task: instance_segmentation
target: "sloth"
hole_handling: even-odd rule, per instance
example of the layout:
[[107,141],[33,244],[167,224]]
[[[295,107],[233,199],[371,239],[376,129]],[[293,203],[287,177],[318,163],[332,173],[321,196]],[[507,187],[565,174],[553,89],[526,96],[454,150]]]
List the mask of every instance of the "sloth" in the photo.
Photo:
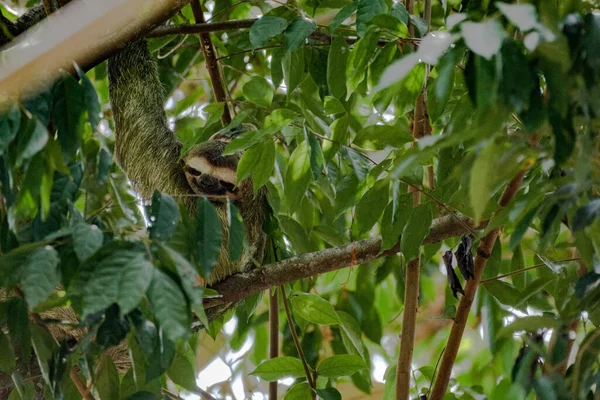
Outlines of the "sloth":
[[[149,199],[155,190],[171,195],[193,215],[196,211],[197,196],[206,196],[215,206],[222,225],[223,237],[219,260],[207,280],[207,284],[213,284],[237,272],[246,271],[261,263],[265,253],[266,237],[262,227],[267,215],[266,189],[262,188],[254,195],[251,179],[236,182],[237,166],[242,153],[223,155],[227,143],[240,134],[257,129],[252,124],[244,124],[219,131],[208,140],[193,147],[184,157],[180,158],[182,145],[174,132],[169,128],[164,107],[165,97],[159,78],[156,62],[150,55],[145,39],[131,44],[109,60],[108,65],[109,95],[115,123],[115,153],[116,159],[142,198]],[[229,220],[227,201],[231,201],[238,209],[243,220],[248,246],[240,261],[234,262],[229,259],[228,244]]]

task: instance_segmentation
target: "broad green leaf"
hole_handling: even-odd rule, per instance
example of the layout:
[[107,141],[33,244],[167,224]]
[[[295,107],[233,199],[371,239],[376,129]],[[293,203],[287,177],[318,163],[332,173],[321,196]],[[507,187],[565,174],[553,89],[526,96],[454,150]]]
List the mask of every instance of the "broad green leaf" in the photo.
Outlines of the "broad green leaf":
[[430,203],[424,203],[414,208],[414,209],[403,229],[401,240],[401,250],[407,260],[411,260],[415,259],[419,256],[421,244],[429,232],[433,216]]
[[514,333],[520,331],[535,332],[540,329],[545,328],[555,328],[559,326],[558,322],[555,317],[547,315],[540,316],[529,316],[517,318],[515,321],[499,330],[497,338],[508,337]]
[[289,388],[284,396],[284,400],[304,400],[308,399],[312,397],[312,391],[309,384],[306,382],[302,382],[296,384]]
[[435,69],[438,74],[432,85],[428,85],[429,92],[428,101],[428,110],[432,123],[436,121],[442,114],[447,104],[454,89],[455,77],[455,63],[459,61],[457,51],[452,51],[452,50],[441,58]]
[[102,361],[95,379],[95,386],[98,391],[99,395],[102,400],[120,400],[119,393],[120,384],[118,371],[111,357],[103,357]]
[[413,141],[413,138],[410,133],[410,126],[401,119],[400,122],[393,126],[385,125],[373,125],[362,128],[357,134],[354,140],[354,144],[365,149],[376,150],[383,150],[388,147],[400,148],[406,144]]
[[23,160],[28,159],[32,157],[42,150],[48,141],[48,133],[45,126],[36,118],[24,119],[25,123],[21,127],[21,132],[18,137],[17,142],[17,163],[19,163]]
[[83,222],[76,224],[73,228],[73,247],[76,254],[80,261],[85,261],[99,249],[102,247],[104,236],[101,230],[95,225],[89,225]]
[[500,24],[497,20],[489,20],[483,23],[469,22],[463,22],[461,25],[461,31],[466,44],[474,53],[488,59],[498,53],[506,34]]
[[285,19],[276,17],[265,16],[257,20],[250,29],[249,36],[253,49],[263,46],[267,43],[269,39],[283,32],[287,26],[287,22]]
[[323,325],[336,324],[342,324],[340,319],[330,302],[315,294],[305,293],[294,293],[289,298],[295,312],[304,319],[310,322]]
[[368,24],[376,26],[392,33],[399,37],[404,38],[408,37],[408,28],[405,23],[400,20],[394,16],[389,14],[378,14],[371,19]]
[[99,102],[98,95],[93,85],[90,80],[86,75],[79,67],[80,66],[75,65],[78,75],[81,80],[81,84],[83,88],[84,92],[84,96],[86,108],[87,109],[88,119],[93,130],[96,131],[101,118],[101,106]]
[[346,69],[349,50],[348,45],[342,36],[337,35],[333,40],[329,49],[327,65],[327,84],[332,95],[339,99],[344,98],[346,93]]
[[350,376],[364,368],[368,368],[367,366],[361,357],[355,355],[345,354],[337,355],[322,360],[317,367],[317,373],[321,376],[331,378],[335,378],[343,376]]
[[285,179],[286,197],[289,207],[292,210],[298,205],[304,196],[310,182],[312,176],[311,171],[311,166],[310,162],[311,154],[310,147],[306,141],[302,141],[293,152],[290,157]]
[[361,39],[357,43],[349,53],[346,70],[347,89],[346,100],[350,97],[365,77],[369,61],[374,53],[379,38],[377,29],[368,29],[367,34]]
[[168,241],[176,231],[180,216],[179,211],[179,207],[175,200],[171,196],[155,191],[152,198],[152,204],[150,209],[149,222],[149,228],[150,238],[162,241]]
[[174,341],[189,334],[190,324],[191,323],[186,299],[179,286],[166,274],[156,269],[148,294],[150,301],[156,316],[168,338]]
[[527,231],[533,220],[537,215],[539,211],[540,207],[539,205],[532,208],[517,224],[511,236],[510,241],[510,246],[511,250],[515,248],[521,241],[523,237]]
[[85,90],[71,75],[64,75],[55,85],[53,89],[54,100],[53,105],[53,109],[54,121],[58,130],[58,139],[62,149],[65,160],[69,161],[73,159],[81,143],[86,113]]
[[406,193],[398,197],[396,208],[396,215],[394,215],[394,203],[390,202],[385,209],[383,215],[381,222],[381,228],[382,240],[381,251],[388,250],[397,244],[401,234],[407,222],[413,211],[412,207],[412,193]]
[[107,247],[101,250],[85,264],[84,268],[89,272],[84,280],[82,298],[83,317],[104,310],[114,303],[119,305],[121,313],[125,314],[134,309],[140,302],[144,296],[150,284],[153,274],[153,266],[142,249],[128,248],[124,246]]
[[0,155],[4,153],[8,148],[9,144],[15,139],[19,130],[21,118],[21,114],[18,107],[13,104],[9,110],[0,115]]
[[501,303],[510,306],[516,307],[519,303],[521,299],[522,295],[520,291],[514,286],[499,280],[487,281],[484,285],[483,285],[487,291]]
[[299,16],[293,20],[285,30],[284,34],[285,40],[285,49],[288,51],[294,51],[300,48],[304,42],[307,37],[316,30],[317,26],[315,21]]
[[[525,259],[521,245],[517,245],[513,251],[511,262],[511,272],[515,272],[524,269],[525,265]],[[525,286],[525,273],[518,273],[511,276],[512,283],[518,290],[522,291]]]
[[471,174],[469,186],[470,202],[475,215],[475,220],[480,221],[492,194],[493,182],[497,173],[498,160],[501,158],[501,149],[497,147],[494,141],[491,141],[478,155],[471,169]]
[[538,25],[536,7],[532,4],[527,3],[525,4],[509,4],[502,2],[496,2],[495,4],[505,17],[513,24],[523,31],[527,31],[534,28]]
[[273,171],[275,159],[275,143],[271,140],[267,140],[251,147],[245,151],[238,164],[237,173],[237,181],[241,183],[245,179],[251,175],[255,192],[268,181]]
[[332,141],[327,141],[323,143],[323,151],[325,160],[330,160],[333,155],[339,150],[339,146],[347,144],[348,134],[348,126],[349,118],[347,114],[336,120],[331,124],[330,128],[332,132]]
[[174,383],[183,387],[184,388],[193,392],[197,390],[196,378],[196,374],[194,366],[186,356],[177,353],[171,365],[167,371],[167,374]]
[[304,54],[303,49],[297,49],[299,50],[287,52],[282,59],[282,65],[284,80],[287,90],[288,99],[294,91],[306,77],[304,70],[305,66]]
[[342,400],[342,397],[340,393],[336,388],[330,387],[329,388],[321,389],[316,389],[316,391],[320,399],[325,400]]
[[249,82],[245,83],[242,88],[242,92],[245,97],[251,102],[261,107],[269,108],[272,102],[274,94],[274,90],[270,83],[264,78],[260,76],[254,76]]
[[279,357],[267,360],[258,365],[256,369],[249,374],[254,375],[268,382],[276,381],[282,378],[289,377],[299,378],[305,375],[301,360],[297,358],[288,356],[284,357]]
[[357,6],[357,13],[356,17],[357,31],[360,37],[365,35],[366,28],[366,24],[373,18],[377,15],[386,13],[388,9],[386,2],[383,0],[359,0]]
[[592,224],[594,220],[600,217],[600,198],[595,198],[590,201],[586,204],[582,206],[576,211],[572,221],[572,228],[575,232],[579,231]]
[[362,340],[362,333],[359,322],[354,317],[347,313],[342,311],[337,311],[338,315],[342,323],[340,326],[344,344],[349,354],[354,354],[362,357],[365,351],[365,346]]
[[[234,204],[230,202],[229,205],[230,225],[229,230],[229,252],[230,260],[235,261],[239,261],[243,253],[245,238],[245,232],[242,218],[237,208]],[[260,262],[262,260],[256,260]]]
[[389,198],[389,184],[388,180],[380,180],[363,195],[356,208],[356,212],[355,217],[357,224],[360,233],[364,233],[370,230],[379,219],[384,210]]
[[222,230],[221,223],[214,205],[207,199],[203,197],[199,197],[197,202],[198,208],[196,220],[197,226],[195,237],[195,252],[200,269],[205,278],[209,277],[212,270],[217,263],[221,249],[222,239]]
[[25,298],[30,308],[34,308],[39,304],[47,299],[54,291],[59,283],[59,278],[58,267],[59,261],[58,253],[51,246],[46,246],[37,249],[29,256],[24,266],[22,282],[21,282]]
[[292,243],[292,247],[300,253],[307,253],[313,250],[313,247],[307,234],[303,226],[298,222],[295,219],[280,215],[279,218],[282,230]]
[[306,126],[304,127],[305,139],[309,143],[310,149],[310,164],[313,177],[314,180],[318,180],[322,173],[325,163],[323,152],[320,144],[316,137],[309,132]]
[[0,371],[6,374],[10,375],[16,368],[16,358],[9,340],[7,336],[0,329]]
[[376,91],[380,91],[400,82],[409,75],[409,74],[419,62],[419,56],[414,52],[403,57],[387,67],[381,76],[378,84],[375,89]]
[[357,10],[357,5],[353,1],[352,3],[345,5],[336,15],[331,22],[329,26],[330,30],[333,31],[337,28]]

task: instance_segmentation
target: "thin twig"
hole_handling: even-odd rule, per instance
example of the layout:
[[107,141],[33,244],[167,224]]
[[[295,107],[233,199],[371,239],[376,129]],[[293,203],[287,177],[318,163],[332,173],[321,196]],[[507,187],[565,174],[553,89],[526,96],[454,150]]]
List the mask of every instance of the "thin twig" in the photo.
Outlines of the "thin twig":
[[69,373],[69,376],[77,388],[80,394],[84,400],[95,400],[95,399],[81,379],[75,367],[72,367]]
[[285,286],[281,284],[280,288],[280,292],[282,297],[282,300],[290,329],[291,334],[298,353],[303,365],[304,370],[307,378],[308,383],[313,390],[316,388],[312,376],[311,372],[299,340],[294,324],[285,290]]
[[[209,34],[208,32],[199,33],[201,48],[205,58],[205,62],[211,81],[214,95],[217,102],[224,103],[224,110],[221,119],[224,126],[229,124],[231,121],[231,116],[228,103],[224,85],[216,56],[216,52]],[[191,3],[192,10],[196,23],[200,23],[205,24],[204,17],[200,2],[199,0],[192,0]]]
[[[500,279],[513,275],[522,273],[523,272],[541,267],[547,265],[544,263],[540,263],[529,267],[509,272],[509,273],[504,274],[494,277],[483,280],[480,281],[480,284],[483,284]],[[576,258],[571,258],[560,260],[554,261],[552,261],[557,263],[562,262],[576,261],[580,259],[579,257]]]

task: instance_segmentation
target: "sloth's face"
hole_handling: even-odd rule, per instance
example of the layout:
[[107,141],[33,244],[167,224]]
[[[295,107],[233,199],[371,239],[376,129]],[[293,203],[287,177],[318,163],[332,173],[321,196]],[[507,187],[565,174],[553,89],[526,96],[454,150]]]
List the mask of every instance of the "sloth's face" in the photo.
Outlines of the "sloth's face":
[[241,154],[222,155],[227,144],[236,136],[252,129],[246,126],[242,126],[233,130],[218,132],[207,141],[192,148],[184,158],[184,170],[188,183],[195,193],[206,196],[213,201],[222,201],[226,198],[233,202],[241,200],[246,189],[238,187],[236,179],[237,167]]

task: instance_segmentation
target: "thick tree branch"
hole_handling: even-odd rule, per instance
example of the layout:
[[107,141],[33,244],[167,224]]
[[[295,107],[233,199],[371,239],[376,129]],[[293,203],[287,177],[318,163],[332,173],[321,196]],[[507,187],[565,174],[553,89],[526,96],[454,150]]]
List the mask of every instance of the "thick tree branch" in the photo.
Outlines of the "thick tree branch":
[[[236,274],[212,286],[223,296],[216,298],[209,298],[204,301],[205,308],[211,308],[219,305],[238,301],[254,293],[287,283],[347,267],[352,265],[363,264],[388,255],[394,254],[400,251],[399,243],[393,248],[384,252],[380,252],[381,244],[381,237],[374,237],[355,242],[342,246],[304,254],[256,269],[249,272]],[[450,216],[445,216],[434,221],[431,225],[429,235],[424,239],[424,244],[439,242],[447,238],[462,235],[468,233],[463,224],[475,229],[480,228],[475,226],[472,219],[464,216],[457,217],[460,221]]]
[[[439,372],[430,396],[430,400],[439,400],[443,399],[450,380],[452,370],[460,345],[465,328],[468,316],[486,263],[492,252],[495,243],[500,231],[498,226],[481,239],[474,262],[474,277],[468,281],[464,289],[465,294],[461,297],[440,366]],[[511,200],[515,197],[527,171],[523,170],[514,178],[509,183],[506,187],[498,203],[499,207],[496,214],[506,207]]]

